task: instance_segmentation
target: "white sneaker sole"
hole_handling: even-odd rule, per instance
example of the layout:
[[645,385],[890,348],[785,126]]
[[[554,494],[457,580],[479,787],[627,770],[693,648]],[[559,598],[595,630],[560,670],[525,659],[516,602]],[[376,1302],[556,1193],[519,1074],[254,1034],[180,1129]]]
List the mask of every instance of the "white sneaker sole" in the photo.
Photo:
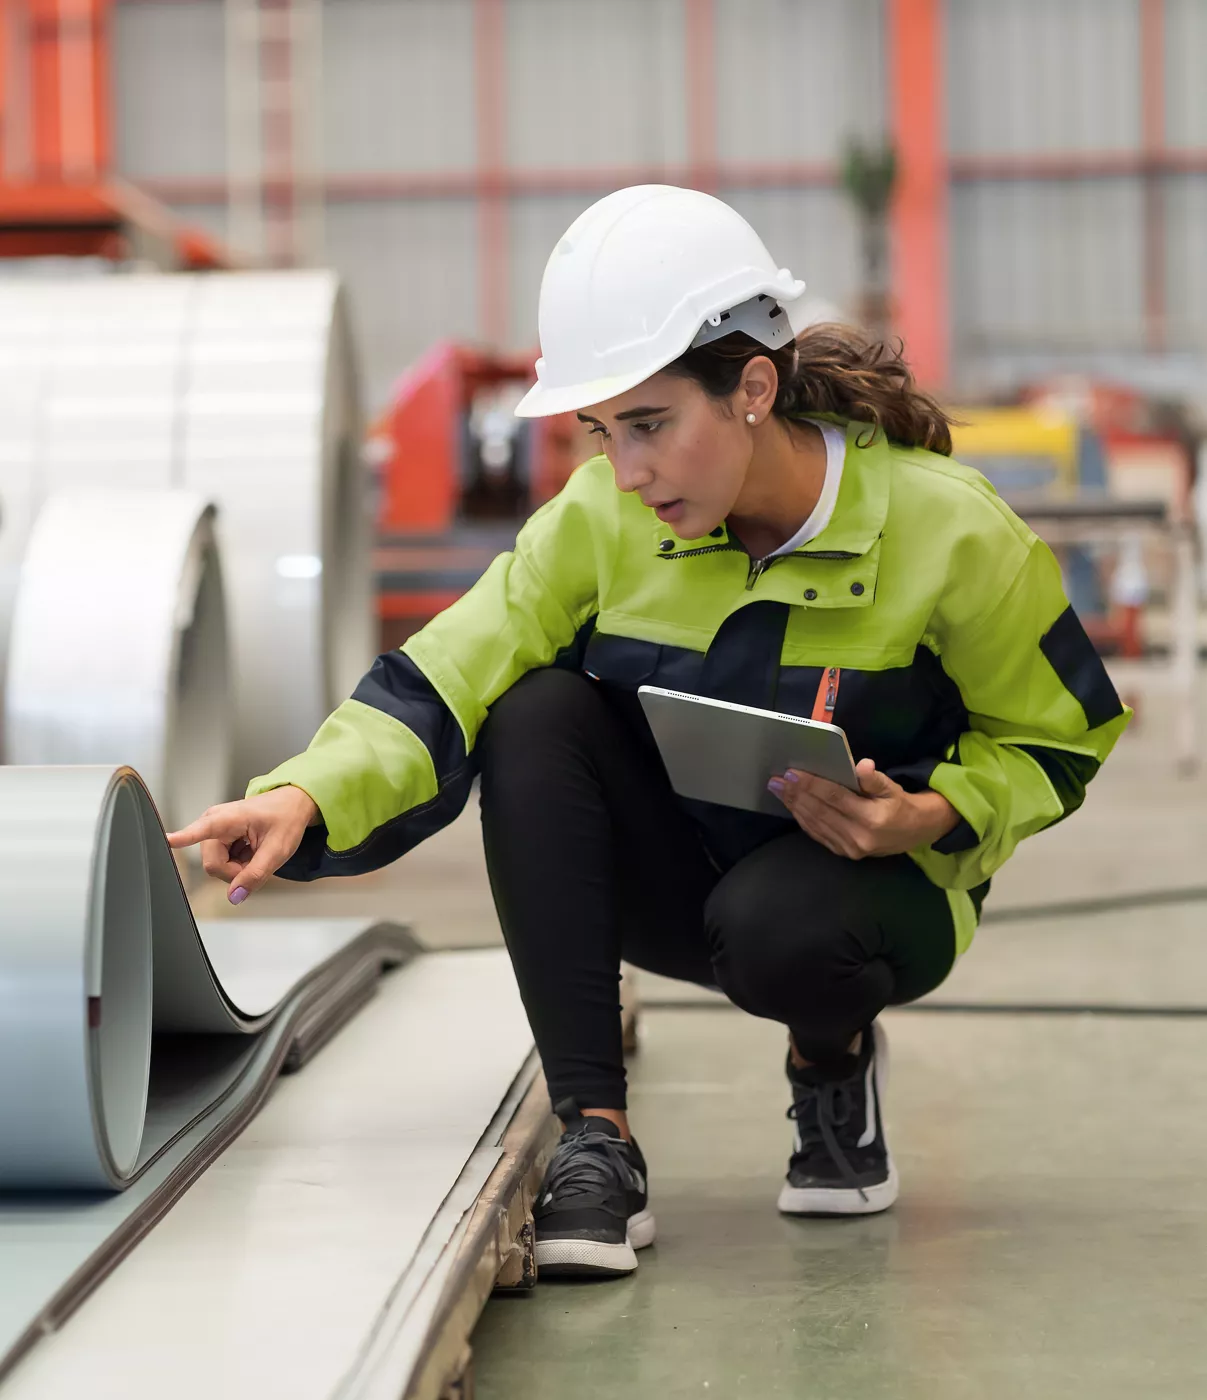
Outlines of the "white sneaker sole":
[[638,1264],[635,1251],[653,1244],[656,1237],[656,1222],[649,1208],[629,1218],[627,1239],[623,1244],[599,1242],[572,1238],[537,1241],[535,1254],[538,1276],[622,1276],[637,1270]]
[[[786,1181],[780,1192],[776,1208],[783,1214],[823,1216],[850,1216],[880,1213],[890,1208],[899,1196],[899,1179],[890,1153],[887,1158],[888,1175],[883,1183],[863,1188],[863,1192],[850,1188],[794,1188]],[[875,1087],[879,1112],[883,1115],[884,1092],[887,1084],[889,1065],[888,1037],[877,1021],[872,1027],[876,1052]]]
[[795,1188],[786,1182],[782,1188],[777,1203],[779,1211],[785,1214],[823,1216],[850,1216],[880,1213],[890,1208],[898,1198],[899,1186],[897,1173],[890,1157],[888,1178],[882,1183],[865,1187],[862,1197],[858,1190],[849,1188]]

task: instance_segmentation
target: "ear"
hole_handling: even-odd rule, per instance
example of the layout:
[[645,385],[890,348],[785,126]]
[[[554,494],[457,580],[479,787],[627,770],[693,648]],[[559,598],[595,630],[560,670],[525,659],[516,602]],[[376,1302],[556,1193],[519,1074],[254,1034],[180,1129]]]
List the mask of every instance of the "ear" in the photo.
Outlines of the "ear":
[[736,393],[737,401],[736,406],[741,417],[751,412],[756,413],[761,421],[772,411],[778,392],[779,384],[778,373],[774,364],[768,357],[759,355],[753,358],[745,365]]

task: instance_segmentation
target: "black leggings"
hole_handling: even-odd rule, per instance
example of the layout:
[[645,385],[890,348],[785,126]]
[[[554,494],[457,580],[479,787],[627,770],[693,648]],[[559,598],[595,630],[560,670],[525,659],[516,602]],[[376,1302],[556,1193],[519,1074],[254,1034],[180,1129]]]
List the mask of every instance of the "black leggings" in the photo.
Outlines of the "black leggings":
[[581,1107],[625,1108],[618,983],[621,960],[674,978],[718,986],[741,1009],[788,1025],[801,1055],[822,1065],[843,1058],[850,1041],[888,1005],[915,1000],[942,982],[954,962],[954,929],[946,898],[905,855],[855,862],[829,852],[798,829],[788,829],[720,873],[709,858],[696,827],[673,793],[660,762],[593,679],[551,668],[529,673],[496,702],[478,739],[484,843],[493,896],[553,1100],[573,1096]]

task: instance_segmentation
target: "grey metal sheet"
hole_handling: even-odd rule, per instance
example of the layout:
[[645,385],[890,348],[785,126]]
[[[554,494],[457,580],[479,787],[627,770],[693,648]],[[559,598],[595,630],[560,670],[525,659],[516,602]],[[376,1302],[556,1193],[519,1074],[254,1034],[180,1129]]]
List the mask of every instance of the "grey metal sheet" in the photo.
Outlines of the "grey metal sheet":
[[425,1335],[450,1240],[500,1157],[500,1138],[536,1068],[529,1031],[507,956],[502,949],[423,955],[389,979],[376,999],[305,1073],[282,1083],[254,1122],[57,1335],[38,1345],[0,1390],[5,1399],[86,1392],[96,1400],[148,1400],[170,1394],[177,1400],[243,1400],[282,1394],[301,1400],[379,1393],[376,1382],[386,1374],[401,1396],[414,1353],[395,1359],[398,1333]]
[[257,929],[240,920],[238,945],[224,929],[214,939],[223,982],[195,925],[150,797],[129,768],[0,768],[0,1199],[0,1376],[37,1337],[69,1312],[237,1132],[260,1104],[300,1034],[315,1044],[369,994],[383,967],[407,957],[415,945],[398,926],[340,921]]

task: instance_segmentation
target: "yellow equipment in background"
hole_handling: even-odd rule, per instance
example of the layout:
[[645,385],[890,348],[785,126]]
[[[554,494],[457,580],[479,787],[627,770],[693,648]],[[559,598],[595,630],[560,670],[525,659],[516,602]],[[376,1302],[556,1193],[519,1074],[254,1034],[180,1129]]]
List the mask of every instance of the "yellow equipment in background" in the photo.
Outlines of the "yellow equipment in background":
[[956,410],[957,423],[952,428],[954,458],[984,473],[1003,497],[1070,496],[1080,487],[1106,484],[1100,481],[1081,481],[1081,426],[1072,416],[1047,409],[1023,407],[972,407]]

